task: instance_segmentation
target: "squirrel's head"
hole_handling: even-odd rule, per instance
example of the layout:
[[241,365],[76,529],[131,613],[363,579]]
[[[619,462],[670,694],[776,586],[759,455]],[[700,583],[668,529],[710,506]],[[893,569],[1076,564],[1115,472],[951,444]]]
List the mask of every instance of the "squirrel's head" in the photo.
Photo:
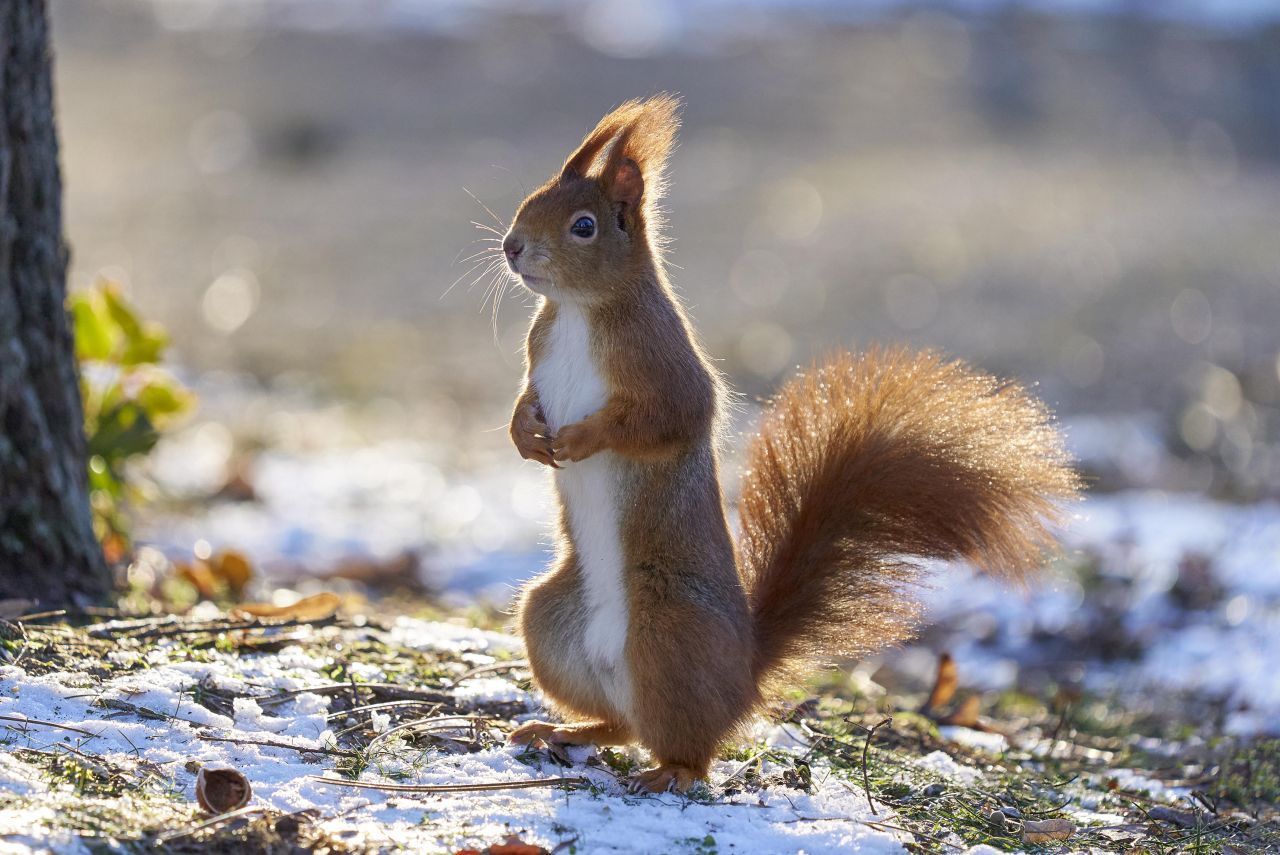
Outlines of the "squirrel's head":
[[565,163],[560,173],[523,200],[502,243],[509,270],[524,286],[555,301],[598,302],[652,264],[659,249],[661,221],[657,205],[664,189],[664,172],[679,124],[679,99],[668,93],[642,100],[630,101],[605,116]]

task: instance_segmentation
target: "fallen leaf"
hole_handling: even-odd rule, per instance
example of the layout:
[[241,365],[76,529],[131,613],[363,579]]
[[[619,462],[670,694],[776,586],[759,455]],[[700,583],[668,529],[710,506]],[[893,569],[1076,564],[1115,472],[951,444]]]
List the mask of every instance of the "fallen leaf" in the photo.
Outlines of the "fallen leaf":
[[519,838],[515,836],[509,836],[504,843],[491,845],[487,851],[489,855],[547,855],[548,850],[540,846],[525,843]]
[[1066,840],[1074,834],[1076,827],[1071,821],[1063,819],[1052,819],[1039,821],[1028,821],[1023,823],[1022,834],[1023,843],[1032,844],[1047,843]]
[[243,774],[232,768],[221,768],[211,769],[203,766],[197,774],[195,789],[196,798],[202,809],[213,814],[221,814],[236,810],[246,805],[251,798],[252,789],[248,780]]
[[958,686],[958,672],[954,661],[949,653],[942,653],[939,659],[935,682],[928,698],[920,710],[925,713],[940,709],[948,704],[954,695]]
[[323,592],[311,596],[305,597],[288,606],[277,606],[266,603],[246,603],[235,607],[232,611],[233,615],[240,617],[274,618],[304,622],[323,620],[333,615],[341,604],[341,597],[331,592]]
[[196,559],[189,564],[180,562],[175,564],[175,572],[177,576],[194,586],[202,599],[212,600],[219,594],[219,588],[218,579],[206,561]]
[[222,581],[233,595],[238,595],[244,588],[253,576],[252,565],[247,556],[240,552],[233,550],[225,550],[209,558],[210,569],[215,576]]
[[939,719],[940,723],[976,729],[981,729],[978,716],[981,706],[980,698],[976,695],[969,695],[956,710],[949,715]]

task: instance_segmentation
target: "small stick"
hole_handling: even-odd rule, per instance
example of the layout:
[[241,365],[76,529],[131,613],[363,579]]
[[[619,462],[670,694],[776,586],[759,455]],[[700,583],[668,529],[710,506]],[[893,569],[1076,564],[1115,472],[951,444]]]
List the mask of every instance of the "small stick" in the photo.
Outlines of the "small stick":
[[865,794],[872,814],[878,816],[878,813],[875,807],[872,799],[867,768],[869,747],[870,742],[876,730],[882,726],[891,723],[892,718],[885,718],[870,728],[868,729],[862,752],[862,774]]
[[39,620],[54,617],[60,617],[68,614],[67,609],[59,609],[47,611],[30,613],[19,616],[13,621],[18,623]]
[[314,781],[335,786],[409,793],[427,793],[475,792],[533,788],[562,785],[583,785],[589,782],[584,777],[566,777],[537,779],[521,781],[442,785],[411,785],[383,784],[372,782],[350,781],[313,775],[307,777]]
[[0,721],[6,721],[24,724],[41,726],[69,731],[89,737],[94,738],[100,735],[83,729],[48,721],[23,717],[6,715],[0,715]]
[[371,750],[378,741],[384,740],[397,733],[421,729],[429,725],[441,725],[440,729],[463,726],[461,722],[487,721],[485,717],[478,716],[458,715],[446,715],[426,718],[404,723],[376,734],[368,743],[365,750]]
[[[394,694],[405,700],[417,700],[441,703],[453,702],[453,698],[445,692],[411,689],[389,683],[356,683],[356,687],[360,689]],[[254,699],[261,705],[283,703],[301,694],[309,693],[324,694],[345,691],[352,687],[348,683],[332,683],[306,688],[287,690],[275,695]]]
[[269,622],[261,620],[243,621],[235,623],[228,622],[208,624],[197,627],[160,628],[129,634],[124,637],[135,640],[198,634],[218,634],[243,630],[292,628],[304,626],[321,626],[333,623],[335,619],[331,616],[321,620],[292,620]]
[[451,687],[455,687],[466,680],[482,674],[506,670],[513,670],[519,668],[526,668],[530,665],[528,660],[513,660],[504,662],[497,662],[471,669],[450,682]]
[[266,813],[268,809],[261,806],[247,806],[240,809],[219,815],[189,828],[174,832],[169,832],[157,837],[157,843],[167,843],[185,837],[190,836],[207,829],[241,817],[258,813]]
[[395,700],[386,702],[367,704],[353,707],[348,709],[330,713],[326,715],[326,720],[336,720],[359,713],[384,709],[407,707],[420,707],[438,705],[438,702],[422,700]]
[[257,740],[241,738],[224,737],[198,732],[196,736],[205,741],[218,742],[289,749],[303,753],[311,753],[335,756],[354,756],[357,752],[344,749],[321,747],[310,747],[295,745],[283,742],[267,740]]
[[921,832],[917,832],[906,828],[876,821],[870,821],[862,820],[863,824],[878,830],[889,830],[902,832],[933,841],[957,850],[963,851],[965,847],[953,843],[942,838]]

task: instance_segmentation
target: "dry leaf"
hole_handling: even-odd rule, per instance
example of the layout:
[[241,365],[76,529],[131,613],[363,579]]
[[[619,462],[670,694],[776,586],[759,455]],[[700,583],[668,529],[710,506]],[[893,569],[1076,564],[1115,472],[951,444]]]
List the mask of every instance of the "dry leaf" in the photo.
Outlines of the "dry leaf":
[[197,774],[195,789],[196,798],[202,809],[213,814],[222,814],[244,807],[253,793],[248,779],[240,772],[231,768],[210,769],[204,766]]
[[247,603],[239,605],[232,610],[232,614],[242,617],[274,618],[304,622],[323,620],[333,615],[341,604],[341,597],[331,592],[323,592],[311,596],[305,597],[288,606],[277,606],[266,603]]
[[548,850],[538,845],[524,843],[519,837],[509,836],[504,843],[491,845],[487,851],[489,855],[547,855]]
[[985,729],[980,726],[979,719],[979,712],[982,704],[978,695],[970,695],[950,715],[938,720],[943,724],[959,726],[974,729]]
[[939,659],[935,682],[930,694],[921,711],[926,713],[939,709],[949,703],[955,693],[958,686],[958,675],[957,668],[953,659],[948,653],[942,653]]
[[1039,821],[1028,821],[1023,824],[1022,835],[1023,842],[1029,844],[1037,844],[1054,842],[1066,840],[1074,834],[1076,827],[1071,821],[1063,819],[1051,819]]
[[209,600],[215,599],[219,592],[219,586],[217,577],[207,562],[197,559],[188,564],[180,562],[175,564],[175,572],[178,577],[188,582],[194,586],[202,599]]
[[211,557],[209,561],[210,568],[214,575],[222,581],[233,595],[241,592],[253,576],[252,563],[243,553],[232,550],[225,550]]

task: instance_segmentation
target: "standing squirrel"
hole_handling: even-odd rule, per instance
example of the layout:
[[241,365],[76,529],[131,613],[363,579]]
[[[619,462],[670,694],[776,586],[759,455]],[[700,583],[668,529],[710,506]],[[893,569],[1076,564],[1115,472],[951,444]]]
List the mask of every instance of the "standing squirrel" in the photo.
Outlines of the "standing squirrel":
[[561,511],[554,565],[524,588],[517,615],[536,684],[568,723],[528,722],[511,733],[511,742],[643,744],[659,763],[633,780],[633,789],[683,791],[706,775],[721,743],[777,690],[828,658],[865,655],[909,637],[918,611],[909,591],[922,559],[963,559],[994,573],[1017,579],[1036,567],[1053,540],[1046,525],[1077,491],[1077,480],[1047,409],[1020,389],[932,354],[880,349],[857,357],[843,353],[789,382],[768,405],[748,453],[740,506],[741,534],[736,547],[724,514],[716,447],[724,389],[666,276],[658,201],[679,122],[677,98],[665,94],[625,104],[604,117],[551,180],[525,199],[501,245],[511,274],[540,298],[526,343],[526,374],[509,429],[520,455],[552,468]]

